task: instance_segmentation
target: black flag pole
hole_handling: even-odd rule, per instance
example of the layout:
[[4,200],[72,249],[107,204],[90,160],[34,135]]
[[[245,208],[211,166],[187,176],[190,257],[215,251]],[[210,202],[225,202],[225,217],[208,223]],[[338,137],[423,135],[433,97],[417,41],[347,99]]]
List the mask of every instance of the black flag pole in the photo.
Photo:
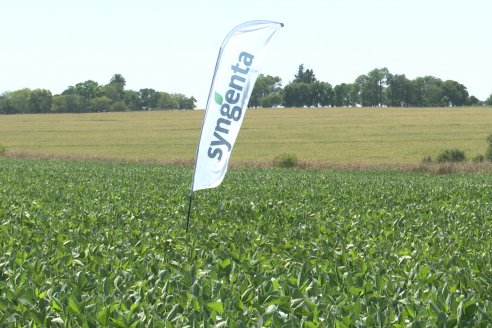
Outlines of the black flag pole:
[[188,233],[190,217],[191,210],[192,204],[193,195],[193,191],[191,191],[189,197],[189,205],[187,218],[186,227],[186,233]]

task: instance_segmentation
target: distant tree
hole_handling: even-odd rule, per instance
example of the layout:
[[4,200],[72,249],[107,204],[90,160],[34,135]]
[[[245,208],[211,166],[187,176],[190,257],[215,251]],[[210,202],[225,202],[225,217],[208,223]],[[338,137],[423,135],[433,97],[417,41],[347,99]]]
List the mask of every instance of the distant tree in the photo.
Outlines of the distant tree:
[[268,95],[261,98],[260,106],[264,108],[270,108],[281,105],[282,103],[282,93],[275,93],[277,94]]
[[30,111],[30,107],[29,100],[31,92],[31,90],[26,88],[26,89],[17,90],[12,92],[10,92],[5,96],[8,98],[10,106],[11,106],[15,114],[16,113],[29,113]]
[[41,89],[37,89],[29,92],[28,103],[28,112],[33,113],[46,113],[51,110],[52,100],[52,93],[48,90]]
[[104,86],[103,89],[103,95],[108,97],[109,98],[114,102],[121,100],[124,100],[124,89],[126,85],[126,81],[122,75],[120,74],[114,74],[110,81],[110,83]]
[[190,109],[194,109],[195,107],[196,99],[193,97],[189,97],[189,98],[182,94],[178,94],[175,94],[175,96],[178,102],[179,108],[179,109],[183,110]]
[[366,75],[361,75],[357,77],[352,86],[351,98],[353,102],[365,107],[380,107],[385,105],[385,97],[386,89],[388,86],[388,81],[392,78],[387,68],[382,68],[380,69],[375,69],[371,71]]
[[472,95],[467,98],[466,103],[467,106],[479,106],[482,102],[476,97]]
[[287,107],[300,107],[309,106],[312,104],[311,91],[308,83],[298,82],[292,82],[285,86],[283,94],[283,105]]
[[405,75],[400,75],[391,75],[388,80],[388,86],[386,91],[387,105],[395,107],[405,107],[409,105],[411,101],[410,99],[411,91],[411,80],[407,79]]
[[365,75],[361,75],[357,77],[352,85],[351,95],[351,100],[354,104],[358,104],[362,106],[371,106],[372,104],[371,99],[375,96],[370,93],[373,89],[369,87],[369,78]]
[[79,95],[89,100],[102,95],[102,90],[103,92],[102,86],[101,86],[96,82],[92,80],[88,80],[82,83],[78,83],[69,91],[70,93]]
[[77,93],[74,86],[68,86],[67,89],[66,89],[60,94],[63,95],[73,95],[77,94]]
[[129,109],[133,111],[142,109],[140,103],[140,101],[139,92],[132,90],[125,90],[124,93],[124,101],[126,105]]
[[297,74],[295,74],[294,83],[312,83],[317,81],[317,80],[314,73],[312,69],[304,69],[304,65],[302,64],[300,65],[299,65]]
[[370,80],[370,83],[374,83],[375,87],[375,96],[373,100],[373,106],[377,106],[382,107],[385,103],[385,91],[388,86],[388,82],[391,78],[391,74],[387,68],[378,68],[380,69],[375,69],[368,73],[368,76]]
[[310,92],[311,103],[306,105],[317,107],[324,107],[333,105],[334,97],[332,85],[326,82],[317,81],[309,84]]
[[126,85],[126,79],[120,74],[114,74],[110,81],[110,84],[114,84],[117,85],[123,90]]
[[334,94],[334,106],[341,107],[343,106],[348,107],[352,105],[352,104],[350,100],[350,95],[351,85],[349,84],[344,83],[337,85],[333,88]]
[[455,107],[458,106],[464,106],[469,96],[468,92],[465,86],[455,81],[447,80],[442,85],[446,99],[448,100],[449,106]]
[[65,112],[65,105],[64,107],[65,98],[71,96],[69,95],[65,95],[61,94],[59,95],[55,95],[52,100],[52,106],[50,110],[50,112],[55,113],[60,113]]
[[154,89],[149,88],[139,89],[140,106],[142,109],[146,109],[146,110],[157,107],[158,97],[158,95]]
[[176,109],[180,108],[180,105],[177,97],[168,93],[164,92],[158,92],[157,94],[158,98],[157,103],[157,107],[161,109]]
[[485,100],[485,104],[491,106],[492,106],[492,94]]
[[74,113],[87,112],[88,108],[87,100],[80,95],[72,94],[63,94],[61,95],[57,95],[53,97],[52,102],[51,108],[51,112],[56,113],[61,113],[65,112]]
[[262,98],[277,95],[277,99],[281,92],[282,89],[281,84],[281,78],[277,76],[273,76],[260,74],[257,79],[250,98],[248,106],[251,107],[257,107],[262,106],[261,104]]
[[113,102],[109,97],[105,96],[100,96],[91,100],[90,103],[89,107],[92,112],[106,112],[111,110],[112,108]]
[[102,93],[101,95],[106,97],[110,99],[114,102],[125,99],[124,98],[124,93],[123,89],[121,89],[120,85],[116,84],[109,83],[109,84],[103,86],[102,89]]
[[423,77],[419,77],[412,81],[413,92],[412,97],[412,106],[421,107],[430,107],[449,106],[449,99],[445,98],[446,95],[443,86],[442,80],[432,76],[427,76]]
[[17,114],[17,108],[14,107],[12,103],[8,93],[6,93],[1,96],[0,97],[0,114]]
[[298,70],[293,81],[286,85],[283,91],[283,97],[282,102],[284,106],[291,107],[318,106],[322,103],[331,103],[332,97],[332,92],[331,85],[327,84],[315,84],[318,82],[312,69],[305,69],[303,64],[298,66]]
[[121,100],[116,102],[115,102],[111,104],[110,110],[119,112],[128,111],[129,109],[128,107],[123,100]]
[[349,97],[350,103],[354,106],[361,105],[362,101],[361,100],[361,81],[357,80],[365,78],[360,76],[353,82],[355,83],[350,84]]

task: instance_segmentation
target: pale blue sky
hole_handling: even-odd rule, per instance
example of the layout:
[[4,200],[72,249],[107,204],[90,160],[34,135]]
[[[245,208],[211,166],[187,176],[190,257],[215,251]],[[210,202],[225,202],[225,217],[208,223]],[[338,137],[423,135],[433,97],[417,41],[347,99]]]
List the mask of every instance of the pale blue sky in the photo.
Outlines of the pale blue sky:
[[291,81],[300,63],[313,70],[317,78],[335,85],[343,82],[352,83],[357,76],[376,68],[387,67],[393,74],[406,74],[408,78],[430,75],[446,80],[455,80],[467,86],[469,92],[484,101],[492,92],[492,24],[490,18],[492,11],[492,0],[370,0],[246,0],[242,1],[216,0],[201,1],[194,0],[0,0],[0,31],[2,47],[0,53],[0,93],[25,88],[46,88],[57,94],[69,86],[89,79],[106,84],[114,73],[120,73],[127,79],[127,89],[153,88],[159,91],[177,92],[196,97],[198,107],[204,108],[219,47],[223,39],[232,28],[246,20],[265,19],[283,22],[285,26],[274,39],[262,68],[262,73],[281,77],[284,85]]

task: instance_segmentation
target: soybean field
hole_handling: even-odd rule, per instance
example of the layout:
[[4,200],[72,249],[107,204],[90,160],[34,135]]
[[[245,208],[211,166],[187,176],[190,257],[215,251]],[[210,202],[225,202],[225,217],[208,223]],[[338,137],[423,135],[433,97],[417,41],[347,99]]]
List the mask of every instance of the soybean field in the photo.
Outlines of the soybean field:
[[232,168],[220,188],[195,193],[189,233],[184,230],[192,168],[188,166],[86,161],[34,160],[0,157],[0,327],[373,327],[490,327],[492,321],[492,174],[456,174],[438,175],[383,171],[278,169],[274,168]]

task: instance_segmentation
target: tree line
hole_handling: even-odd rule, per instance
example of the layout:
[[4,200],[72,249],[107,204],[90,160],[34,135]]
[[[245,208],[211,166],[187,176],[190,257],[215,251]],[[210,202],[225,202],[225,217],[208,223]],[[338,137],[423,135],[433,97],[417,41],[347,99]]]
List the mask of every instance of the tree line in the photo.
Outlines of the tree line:
[[307,69],[301,64],[292,81],[282,88],[281,79],[278,77],[259,75],[249,103],[249,107],[273,107],[277,106],[294,107],[354,107],[358,106],[371,107],[381,107],[385,106],[398,107],[446,107],[492,105],[492,95],[484,102],[469,94],[466,87],[461,83],[451,80],[444,81],[438,78],[431,76],[418,77],[412,80],[407,78],[404,74],[391,74],[387,68],[374,69],[367,74],[358,76],[353,83],[342,83],[334,87],[328,82],[318,81],[312,69]]
[[[461,83],[451,80],[444,81],[432,76],[418,77],[412,80],[407,78],[404,74],[391,74],[387,68],[378,68],[357,77],[353,83],[342,83],[333,87],[330,83],[318,80],[312,69],[306,69],[300,64],[293,80],[283,87],[280,77],[261,74],[258,78],[249,101],[249,107],[261,107],[265,108],[278,106],[291,107],[381,107],[385,106],[398,107],[447,107],[492,105],[492,93],[484,102],[469,94],[466,87]],[[46,89],[24,89],[0,94],[0,114],[37,113],[70,113],[120,111],[132,111],[156,109],[168,110],[177,109],[183,110],[196,108],[196,99],[179,93],[171,93],[157,91],[151,88],[145,88],[138,91],[125,89],[126,79],[120,74],[114,74],[107,85],[101,85],[91,79],[71,86],[56,96]]]
[[49,90],[43,89],[30,90],[24,89],[11,92],[7,92],[0,96],[0,113],[5,114],[32,113],[72,113],[118,111],[133,111],[155,109],[162,109],[166,110],[177,109],[183,110],[195,108],[196,98],[177,93],[172,94],[165,92],[160,92],[150,88],[145,88],[138,91],[130,90],[125,90],[126,80],[121,74],[114,74],[109,83],[105,85],[101,85],[94,81],[89,80],[70,86],[59,95],[53,95]]

